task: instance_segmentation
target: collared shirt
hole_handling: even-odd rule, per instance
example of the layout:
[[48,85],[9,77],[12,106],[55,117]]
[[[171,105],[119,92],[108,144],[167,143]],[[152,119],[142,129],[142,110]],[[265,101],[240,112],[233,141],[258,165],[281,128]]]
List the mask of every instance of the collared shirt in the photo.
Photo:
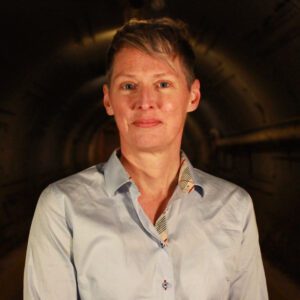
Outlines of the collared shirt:
[[225,299],[248,300],[257,300],[268,299],[264,273],[259,246],[257,229],[252,202],[248,194],[238,186],[193,168],[183,153],[178,185],[161,217],[153,225],[138,202],[140,193],[114,152],[107,163],[95,166],[50,185],[43,192],[38,202],[31,228],[27,251],[24,279],[24,299],[61,300],[81,299],[86,300],[158,300],[162,299],[191,300],[220,300]]

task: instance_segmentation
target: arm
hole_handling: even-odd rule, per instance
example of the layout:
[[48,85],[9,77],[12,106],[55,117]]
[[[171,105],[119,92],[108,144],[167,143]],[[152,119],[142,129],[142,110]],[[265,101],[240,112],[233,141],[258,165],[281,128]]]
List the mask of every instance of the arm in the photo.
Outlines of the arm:
[[71,258],[72,237],[66,221],[65,215],[64,196],[59,193],[52,184],[43,191],[38,202],[31,227],[27,250],[24,277],[24,300],[42,299],[43,300],[67,300],[77,299],[77,289],[75,271]]
[[243,238],[241,245],[238,262],[238,269],[237,274],[231,285],[230,294],[230,300],[267,300],[268,298],[266,282],[259,245],[258,233],[252,201],[248,195],[249,199],[244,219]]

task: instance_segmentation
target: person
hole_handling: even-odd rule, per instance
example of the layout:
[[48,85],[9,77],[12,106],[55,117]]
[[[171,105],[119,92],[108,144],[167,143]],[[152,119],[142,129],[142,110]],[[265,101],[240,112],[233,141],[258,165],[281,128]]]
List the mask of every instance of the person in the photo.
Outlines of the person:
[[24,299],[85,299],[129,299],[174,299],[183,300],[228,299],[259,300],[268,298],[252,201],[247,192],[236,185],[193,168],[186,155],[180,150],[183,131],[187,113],[196,110],[200,101],[200,83],[194,73],[195,56],[188,38],[186,27],[182,22],[166,18],[145,20],[131,20],[116,33],[108,52],[106,82],[103,87],[103,102],[108,115],[114,116],[120,137],[120,148],[115,150],[107,162],[98,164],[76,174],[49,185],[43,192],[38,202],[32,224],[28,244],[24,280]]

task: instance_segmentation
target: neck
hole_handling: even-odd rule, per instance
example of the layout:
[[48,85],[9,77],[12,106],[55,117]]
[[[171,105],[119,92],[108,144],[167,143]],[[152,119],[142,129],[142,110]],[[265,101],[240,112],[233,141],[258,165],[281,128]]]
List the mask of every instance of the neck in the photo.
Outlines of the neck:
[[137,152],[133,153],[132,151],[128,152],[121,149],[122,154],[121,161],[123,165],[139,189],[142,195],[150,196],[154,196],[158,199],[168,197],[176,187],[178,179],[178,172],[180,165],[180,149],[166,151],[152,152]]
[[154,224],[158,218],[165,209],[171,196],[175,190],[178,180],[178,176],[180,165],[180,154],[179,146],[169,150],[151,152],[137,151],[129,150],[131,151],[126,151],[126,147],[121,147],[122,156],[121,161],[123,165],[137,186],[141,194],[138,200],[144,211],[151,221]]

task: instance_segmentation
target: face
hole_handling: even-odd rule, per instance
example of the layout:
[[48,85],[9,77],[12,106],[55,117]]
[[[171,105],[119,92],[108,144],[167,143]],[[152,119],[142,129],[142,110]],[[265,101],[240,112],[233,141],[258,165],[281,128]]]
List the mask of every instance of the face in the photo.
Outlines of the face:
[[134,48],[127,47],[122,49],[116,54],[113,66],[111,77],[110,86],[105,85],[103,88],[104,96],[104,105],[108,114],[114,116],[120,135],[121,149],[128,151],[162,151],[172,147],[180,148],[181,141],[186,115],[187,113],[196,109],[199,103],[200,97],[200,84],[198,80],[194,81],[191,86],[188,86],[183,65],[178,57],[172,59],[169,57],[157,57],[151,56]]

